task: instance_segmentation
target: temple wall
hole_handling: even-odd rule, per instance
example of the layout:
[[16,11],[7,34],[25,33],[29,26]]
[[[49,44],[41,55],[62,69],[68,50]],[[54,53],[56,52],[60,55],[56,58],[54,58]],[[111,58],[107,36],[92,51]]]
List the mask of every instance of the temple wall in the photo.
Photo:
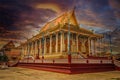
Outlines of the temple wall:
[[[43,40],[43,38],[38,39],[24,45],[22,51],[23,49],[22,54],[25,55],[29,55],[34,57],[35,58],[41,57],[40,58],[43,56],[54,57],[63,57],[65,58],[67,56],[68,52],[68,33],[66,32],[59,32],[57,33],[51,34],[47,36],[45,36]],[[78,57],[78,54],[82,56],[93,55],[95,54],[95,51],[92,49],[95,49],[95,45],[94,42],[95,44],[94,40],[93,40],[88,37],[81,35],[73,33],[71,33],[70,36],[70,53],[73,55],[77,55]]]

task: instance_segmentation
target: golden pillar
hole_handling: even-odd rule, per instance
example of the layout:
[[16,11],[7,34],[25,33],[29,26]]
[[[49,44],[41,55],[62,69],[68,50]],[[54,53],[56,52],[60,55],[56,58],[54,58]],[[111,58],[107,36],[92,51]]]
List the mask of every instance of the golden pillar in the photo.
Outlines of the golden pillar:
[[78,36],[80,35],[76,34],[76,44],[77,52],[79,52],[78,49],[79,49],[78,42]]
[[65,33],[63,33],[62,39],[63,37],[62,42],[63,46],[62,47],[63,50],[61,51],[65,51]]
[[50,35],[50,51],[49,49],[51,55],[52,53],[52,35]]
[[37,51],[37,41],[35,39],[35,56],[33,57],[36,57]]
[[56,54],[58,51],[58,32],[56,35]]
[[46,54],[46,36],[44,39],[44,54]]
[[42,51],[41,44],[42,46],[41,42],[41,38],[39,41],[40,45],[39,43],[39,48],[40,52],[39,50],[40,53],[38,54],[42,54]]
[[93,54],[93,42],[91,38],[90,43],[91,47],[90,51],[91,53],[91,57]]
[[89,50],[88,54],[90,57],[91,53],[91,41],[89,36],[88,38],[88,50],[89,48],[88,52]]
[[35,56],[35,42],[33,40],[32,45],[33,46],[32,53],[33,51],[33,56]]
[[63,32],[61,32],[61,43],[60,52],[64,51],[63,50]]
[[25,43],[24,47],[25,45],[25,50],[24,55],[28,54],[27,53],[27,45]]
[[94,39],[94,56],[96,56],[96,40],[98,39]]
[[33,57],[33,42],[31,42],[31,53]]

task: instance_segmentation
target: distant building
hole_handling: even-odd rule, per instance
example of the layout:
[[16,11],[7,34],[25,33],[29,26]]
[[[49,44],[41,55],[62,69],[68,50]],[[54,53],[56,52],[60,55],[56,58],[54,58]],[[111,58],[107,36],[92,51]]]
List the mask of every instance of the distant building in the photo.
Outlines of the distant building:
[[8,58],[16,57],[20,55],[20,48],[15,47],[15,46],[13,42],[14,41],[11,41],[6,44],[0,49],[1,53],[2,53],[8,56]]

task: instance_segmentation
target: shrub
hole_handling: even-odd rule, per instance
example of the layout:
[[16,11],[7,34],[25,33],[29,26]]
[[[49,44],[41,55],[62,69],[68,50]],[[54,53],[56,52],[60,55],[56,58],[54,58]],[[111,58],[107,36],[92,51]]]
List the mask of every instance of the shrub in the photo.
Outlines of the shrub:
[[8,62],[8,57],[5,55],[0,55],[0,62]]

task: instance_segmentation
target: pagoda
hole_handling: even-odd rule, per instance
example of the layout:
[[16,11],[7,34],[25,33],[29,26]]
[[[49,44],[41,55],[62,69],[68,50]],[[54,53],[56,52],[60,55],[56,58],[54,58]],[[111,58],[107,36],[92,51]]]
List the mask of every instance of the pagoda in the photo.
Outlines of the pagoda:
[[[75,16],[75,11],[73,10],[70,11],[65,13],[51,21],[47,22],[40,30],[39,34],[36,35],[29,39],[25,42],[20,45],[21,49],[21,58],[19,61],[18,66],[21,67],[30,68],[40,70],[45,70],[49,71],[65,73],[69,74],[84,73],[88,72],[92,72],[109,71],[114,70],[114,65],[112,60],[105,57],[100,57],[102,56],[98,55],[97,48],[97,44],[101,45],[101,41],[103,37],[103,35],[94,33],[93,31],[85,29],[80,27]],[[101,54],[103,53],[98,53]]]

